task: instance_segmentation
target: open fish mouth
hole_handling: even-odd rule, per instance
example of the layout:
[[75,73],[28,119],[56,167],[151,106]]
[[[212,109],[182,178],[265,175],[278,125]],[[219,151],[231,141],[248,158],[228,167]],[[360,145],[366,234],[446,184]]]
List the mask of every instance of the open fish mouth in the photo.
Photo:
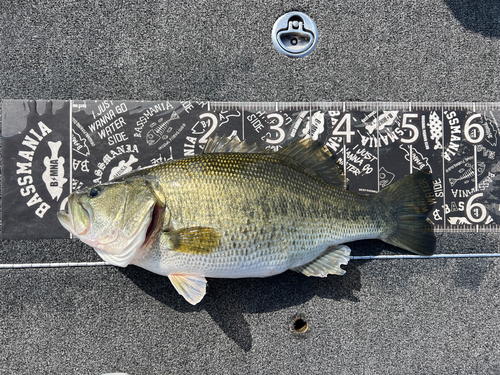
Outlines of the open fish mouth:
[[140,249],[148,248],[156,239],[161,229],[162,229],[163,215],[165,208],[156,202],[151,213],[151,218],[146,234],[145,239]]
[[124,267],[129,264],[136,255],[137,251],[141,249],[147,249],[155,242],[162,228],[163,222],[163,215],[165,208],[162,204],[157,202],[151,205],[142,223],[133,234],[127,235],[117,226],[112,235],[102,238],[96,237],[96,233],[91,235],[89,231],[92,227],[92,223],[94,218],[90,209],[86,209],[75,197],[69,197],[67,210],[62,210],[57,213],[58,220],[64,228],[87,244],[93,247],[102,259],[114,265]]

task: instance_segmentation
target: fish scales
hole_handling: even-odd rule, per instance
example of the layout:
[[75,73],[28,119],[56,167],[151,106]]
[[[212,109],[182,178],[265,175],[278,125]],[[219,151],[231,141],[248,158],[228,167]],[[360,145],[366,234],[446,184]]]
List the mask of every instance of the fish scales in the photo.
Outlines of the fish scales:
[[[160,181],[158,195],[162,194],[161,190],[170,192],[166,203],[174,228],[185,228],[195,226],[211,227],[222,236],[220,246],[212,254],[204,255],[185,254],[169,251],[157,244],[155,251],[161,252],[162,264],[174,272],[201,272],[210,277],[232,277],[269,276],[297,266],[315,258],[329,246],[348,241],[372,237],[381,232],[388,220],[377,212],[377,202],[370,196],[363,196],[337,189],[318,178],[314,178],[286,157],[278,154],[248,154],[228,153],[224,154],[203,154],[187,160],[181,160],[153,168],[148,173]],[[150,263],[152,268],[157,267],[156,259]]]
[[267,277],[290,269],[308,276],[325,277],[329,274],[343,275],[346,271],[340,267],[349,261],[350,249],[343,243],[355,240],[377,238],[417,254],[431,255],[435,247],[435,237],[426,217],[435,201],[431,174],[419,171],[384,188],[380,193],[366,196],[347,191],[343,186],[343,177],[328,151],[310,140],[301,139],[275,153],[234,139],[216,137],[208,141],[203,154],[135,171],[110,182],[73,192],[68,199],[68,211],[60,211],[57,216],[62,225],[74,235],[94,248],[104,260],[121,267],[133,264],[168,277],[177,291],[190,303],[197,304],[206,293],[206,277],[240,278],[245,277]]

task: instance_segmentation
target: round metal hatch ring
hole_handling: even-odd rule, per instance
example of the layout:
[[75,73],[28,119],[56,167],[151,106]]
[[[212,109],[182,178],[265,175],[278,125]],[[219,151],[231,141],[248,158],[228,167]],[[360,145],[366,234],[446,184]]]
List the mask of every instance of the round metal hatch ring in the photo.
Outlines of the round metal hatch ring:
[[279,18],[274,24],[272,32],[272,37],[273,43],[278,50],[280,52],[290,57],[298,58],[310,54],[317,44],[318,38],[318,31],[315,22],[305,14],[300,12],[289,12]]

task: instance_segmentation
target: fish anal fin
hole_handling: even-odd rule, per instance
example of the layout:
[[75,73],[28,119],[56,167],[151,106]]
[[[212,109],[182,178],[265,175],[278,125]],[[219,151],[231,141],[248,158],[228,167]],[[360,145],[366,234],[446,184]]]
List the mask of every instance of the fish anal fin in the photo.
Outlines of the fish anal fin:
[[307,138],[303,138],[295,141],[289,145],[279,150],[277,154],[286,155],[302,165],[310,175],[319,177],[327,183],[336,187],[344,189],[344,178],[330,151],[326,147],[321,145],[320,143]]
[[189,228],[183,228],[172,231],[166,231],[162,233],[170,250],[182,253],[206,255],[214,251],[220,245],[220,236],[213,228],[205,227],[191,227]]
[[206,286],[207,282],[204,276],[196,275],[174,274],[168,276],[171,282],[179,294],[183,296],[190,304],[195,305],[202,300],[206,293]]
[[350,248],[344,245],[340,245],[331,248],[320,256],[307,264],[291,269],[297,272],[300,272],[307,276],[323,277],[327,277],[328,274],[339,275],[343,275],[346,271],[339,266],[348,264],[350,253]]

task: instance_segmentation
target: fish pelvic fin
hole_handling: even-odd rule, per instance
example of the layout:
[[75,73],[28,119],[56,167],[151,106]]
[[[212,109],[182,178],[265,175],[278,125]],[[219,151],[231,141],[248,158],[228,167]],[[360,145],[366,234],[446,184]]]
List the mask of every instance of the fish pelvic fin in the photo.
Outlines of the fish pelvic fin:
[[220,244],[220,236],[213,228],[205,227],[191,227],[189,228],[182,228],[178,230],[162,232],[162,235],[171,250],[182,253],[203,255],[212,253]]
[[196,275],[173,274],[167,276],[179,294],[183,296],[190,304],[195,305],[202,300],[206,293],[206,286],[207,282],[204,276]]
[[327,277],[328,274],[341,275],[345,274],[346,271],[339,266],[348,264],[350,253],[350,248],[344,245],[339,246],[331,247],[327,251],[317,258],[307,264],[291,269],[297,272],[300,272],[307,276],[323,277]]
[[427,220],[427,216],[431,210],[435,202],[435,197],[431,174],[425,171],[418,171],[383,189],[376,197],[387,211],[389,219],[388,228],[380,238],[384,241],[390,244],[420,255],[429,255],[433,254],[436,244],[436,238],[433,232],[432,224]]

